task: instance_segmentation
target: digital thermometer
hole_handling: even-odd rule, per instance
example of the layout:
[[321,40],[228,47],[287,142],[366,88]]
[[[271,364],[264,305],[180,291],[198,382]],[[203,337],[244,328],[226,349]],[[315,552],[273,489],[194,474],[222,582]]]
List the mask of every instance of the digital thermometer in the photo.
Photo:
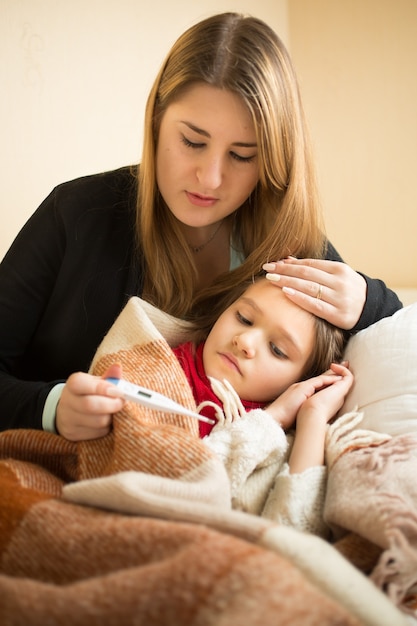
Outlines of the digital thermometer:
[[216,424],[215,420],[208,418],[190,410],[178,403],[160,393],[153,391],[122,379],[108,377],[107,380],[117,386],[125,399],[158,410],[165,412],[179,414],[195,418],[201,421],[211,424]]

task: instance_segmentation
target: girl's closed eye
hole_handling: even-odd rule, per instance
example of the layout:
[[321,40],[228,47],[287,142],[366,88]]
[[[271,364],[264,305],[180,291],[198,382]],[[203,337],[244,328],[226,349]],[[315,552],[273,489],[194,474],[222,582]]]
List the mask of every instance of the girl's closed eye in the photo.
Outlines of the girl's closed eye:
[[270,348],[272,353],[275,357],[283,359],[287,359],[288,358],[286,354],[279,348],[275,344],[271,343],[270,344]]
[[252,322],[245,317],[238,311],[237,310],[236,316],[237,320],[244,325],[248,326],[252,326]]

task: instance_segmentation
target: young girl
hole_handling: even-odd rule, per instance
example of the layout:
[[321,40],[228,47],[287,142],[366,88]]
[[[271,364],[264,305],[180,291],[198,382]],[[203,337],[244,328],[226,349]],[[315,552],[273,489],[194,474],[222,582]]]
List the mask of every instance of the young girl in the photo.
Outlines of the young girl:
[[[200,433],[207,445],[223,458],[231,482],[234,507],[273,518],[306,530],[325,534],[321,513],[325,489],[326,472],[324,458],[327,424],[339,410],[353,382],[353,376],[345,364],[340,364],[345,344],[345,333],[290,302],[285,295],[264,277],[232,291],[221,305],[226,308],[213,324],[213,312],[209,312],[196,331],[194,340],[173,349],[187,376],[201,413],[211,418],[222,417],[218,407],[232,415],[233,421],[221,418],[214,428],[200,421]],[[287,441],[283,431],[293,430]]]
[[[323,463],[325,425],[337,412],[352,384],[353,378],[348,368],[340,363],[345,345],[345,333],[293,304],[265,278],[258,278],[254,282],[236,289],[228,295],[224,311],[213,324],[211,312],[195,331],[195,340],[173,349],[188,378],[197,404],[209,401],[222,405],[211,387],[210,379],[227,380],[240,399],[246,410],[264,408],[283,428],[288,429],[297,419],[296,442],[290,462],[291,471],[301,471],[309,466]],[[213,427],[200,421],[200,436],[208,435]],[[201,412],[208,417],[214,418],[217,411],[209,404]]]

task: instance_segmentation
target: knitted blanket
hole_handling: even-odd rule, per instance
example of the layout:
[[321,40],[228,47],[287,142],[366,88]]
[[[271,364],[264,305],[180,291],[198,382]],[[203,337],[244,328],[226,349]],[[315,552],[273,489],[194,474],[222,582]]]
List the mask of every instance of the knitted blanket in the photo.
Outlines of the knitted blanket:
[[[345,523],[345,502],[328,513],[331,522],[354,533],[348,533],[333,546],[322,539],[231,508],[229,479],[221,459],[198,438],[198,423],[192,418],[165,414],[127,402],[123,410],[114,417],[113,431],[100,440],[74,443],[49,433],[24,430],[0,433],[0,623],[5,626],[50,625],[236,626],[277,625],[399,626],[409,623],[393,601],[366,575],[364,563],[379,556],[375,536],[367,537]],[[148,309],[136,298],[131,299],[98,350],[90,371],[101,375],[110,363],[121,362],[126,378],[163,393],[190,408],[196,409],[188,384],[165,339],[147,315]],[[351,454],[336,436],[333,458],[334,488],[338,488],[337,468]],[[179,336],[187,329],[163,315],[159,329],[168,321],[169,333]],[[404,462],[411,447],[397,451],[398,463]],[[348,461],[346,484],[354,484]],[[397,512],[405,520],[404,506]]]

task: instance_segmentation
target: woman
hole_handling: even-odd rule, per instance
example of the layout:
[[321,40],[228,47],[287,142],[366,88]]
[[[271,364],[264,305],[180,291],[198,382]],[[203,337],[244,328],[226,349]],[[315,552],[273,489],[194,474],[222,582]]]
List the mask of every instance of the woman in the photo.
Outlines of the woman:
[[286,50],[274,32],[259,19],[228,13],[211,17],[190,28],[178,39],[165,61],[151,91],[146,108],[143,156],[138,171],[127,168],[77,180],[57,187],[24,226],[0,266],[1,429],[25,427],[50,429],[71,440],[96,438],[109,433],[113,413],[122,408],[111,384],[85,374],[96,348],[129,297],[137,294],[173,315],[195,319],[226,290],[260,270],[264,262],[294,303],[342,328],[354,331],[396,311],[402,305],[382,282],[365,278],[348,267],[324,237],[315,185],[312,161],[296,79]]

